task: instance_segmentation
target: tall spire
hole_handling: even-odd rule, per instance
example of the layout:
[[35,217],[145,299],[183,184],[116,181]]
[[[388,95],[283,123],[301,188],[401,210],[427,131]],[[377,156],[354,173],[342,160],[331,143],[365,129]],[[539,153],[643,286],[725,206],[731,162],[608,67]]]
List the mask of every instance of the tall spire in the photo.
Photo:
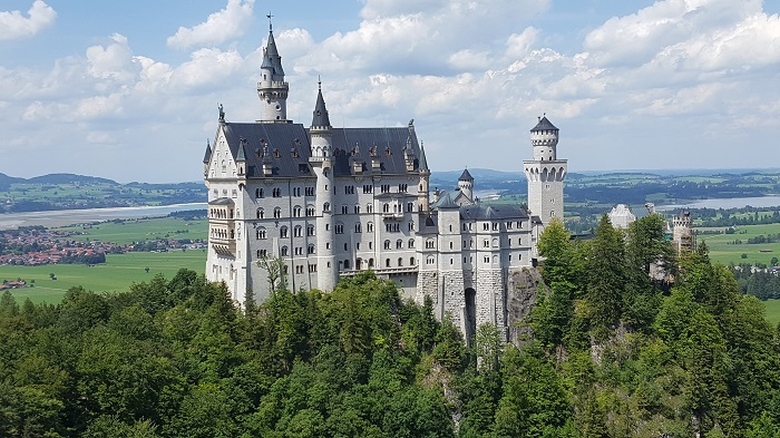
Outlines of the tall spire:
[[289,85],[285,80],[285,75],[282,65],[281,59],[274,37],[271,19],[273,15],[269,13],[267,16],[269,20],[269,31],[266,45],[263,49],[263,56],[262,63],[260,67],[260,79],[257,83],[257,88],[258,96],[261,101],[261,116],[257,122],[270,123],[292,123],[287,119],[286,102],[289,91]]
[[421,140],[420,145],[420,152],[419,169],[422,170],[429,170],[427,160],[426,154],[424,148],[423,142]]
[[318,93],[316,102],[311,126],[314,127],[331,127],[329,116],[322,93],[321,88],[321,81],[318,76]]

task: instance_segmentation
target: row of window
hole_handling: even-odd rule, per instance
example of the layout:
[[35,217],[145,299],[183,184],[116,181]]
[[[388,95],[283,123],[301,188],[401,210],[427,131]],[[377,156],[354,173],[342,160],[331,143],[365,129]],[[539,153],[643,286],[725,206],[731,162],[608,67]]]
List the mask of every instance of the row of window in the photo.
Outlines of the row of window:
[[[482,224],[482,231],[490,231],[491,229],[494,231],[499,231],[500,223],[494,222],[488,223],[486,222]],[[505,223],[505,228],[508,230],[512,230],[515,226],[519,229],[523,229],[524,225],[522,221],[509,221]],[[473,227],[474,223],[463,223],[462,227],[463,231],[473,231]],[[450,231],[452,231],[452,227],[450,225]]]
[[[374,259],[370,258],[365,262],[360,258],[355,259],[355,269],[358,270],[367,269],[371,269],[375,267]],[[346,259],[338,262],[339,264],[338,266],[339,270],[350,270],[352,265],[350,259]],[[404,267],[404,259],[400,256],[397,261],[395,266],[400,267]],[[390,258],[386,258],[385,261],[384,267],[388,268],[393,267]],[[416,261],[414,257],[409,257],[409,266],[416,266]]]
[[[264,188],[255,188],[255,198],[264,198],[266,193]],[[311,186],[309,187],[305,187],[303,193],[307,196],[315,196],[315,187]],[[273,197],[277,198],[282,197],[282,189],[277,187],[278,188],[273,188],[271,192]],[[292,187],[292,197],[300,197],[302,192],[300,187]]]

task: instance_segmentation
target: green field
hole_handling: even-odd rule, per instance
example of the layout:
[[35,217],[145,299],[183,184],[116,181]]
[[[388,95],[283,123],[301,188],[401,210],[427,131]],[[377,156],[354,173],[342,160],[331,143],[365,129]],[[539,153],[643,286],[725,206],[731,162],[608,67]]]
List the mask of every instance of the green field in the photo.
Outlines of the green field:
[[170,237],[176,239],[206,239],[208,227],[207,220],[203,218],[189,221],[171,217],[147,218],[105,222],[91,225],[63,227],[58,230],[71,230],[86,233],[69,237],[75,240],[96,240],[119,244],[127,244],[137,241],[162,239]]
[[[193,250],[183,251],[179,250],[170,252],[151,253],[145,252],[135,252],[123,254],[110,254],[106,256],[106,263],[92,267],[82,264],[65,264],[38,266],[0,266],[0,278],[8,280],[24,279],[29,282],[34,279],[34,286],[12,291],[19,303],[29,297],[35,303],[43,302],[58,303],[66,291],[71,287],[80,285],[89,290],[103,292],[126,291],[132,283],[138,283],[150,280],[160,272],[169,280],[181,268],[187,268],[199,273],[205,270],[206,250]],[[50,273],[55,273],[57,280],[50,279]],[[146,266],[150,268],[148,274],[145,270]]]
[[763,302],[766,308],[766,319],[771,323],[773,327],[777,327],[778,324],[780,324],[780,300],[768,300]]
[[[749,244],[745,243],[749,238],[764,235],[780,233],[780,224],[770,224],[766,225],[751,225],[739,227],[736,234],[718,234],[696,235],[697,243],[705,242],[709,249],[710,258],[714,261],[728,265],[730,263],[748,263],[752,264],[761,263],[769,265],[772,257],[780,257],[780,243],[758,244]],[[729,243],[740,239],[744,243],[735,245]],[[746,254],[747,258],[741,258],[741,254]]]

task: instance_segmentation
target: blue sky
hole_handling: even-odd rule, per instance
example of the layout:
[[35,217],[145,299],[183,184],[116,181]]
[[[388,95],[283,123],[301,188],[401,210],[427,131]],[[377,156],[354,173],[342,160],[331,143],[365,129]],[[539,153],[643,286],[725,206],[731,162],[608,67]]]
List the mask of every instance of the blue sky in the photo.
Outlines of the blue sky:
[[569,0],[334,0],[329,2],[234,0],[100,2],[83,0],[5,0],[0,5],[0,173],[27,177],[55,171],[110,177],[120,181],[192,181],[200,179],[202,151],[216,130],[217,104],[223,103],[229,121],[255,120],[259,114],[255,83],[268,27],[267,12],[272,11],[275,36],[291,88],[287,116],[308,125],[316,95],[318,74],[334,126],[397,126],[414,119],[433,170],[455,170],[467,166],[519,171],[530,152],[528,131],[543,112],[562,130],[558,156],[569,158],[571,170],[780,167],[777,150],[780,121],[780,2],[756,0]]

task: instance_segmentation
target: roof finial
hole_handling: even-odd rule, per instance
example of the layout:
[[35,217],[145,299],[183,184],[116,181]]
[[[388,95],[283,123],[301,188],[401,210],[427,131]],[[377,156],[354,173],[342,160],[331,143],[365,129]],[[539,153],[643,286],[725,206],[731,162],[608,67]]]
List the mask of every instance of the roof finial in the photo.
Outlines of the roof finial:
[[269,21],[269,32],[272,32],[272,20],[271,20],[273,16],[269,10],[269,13],[266,15]]
[[318,73],[318,90],[322,91],[321,90],[321,77]]

